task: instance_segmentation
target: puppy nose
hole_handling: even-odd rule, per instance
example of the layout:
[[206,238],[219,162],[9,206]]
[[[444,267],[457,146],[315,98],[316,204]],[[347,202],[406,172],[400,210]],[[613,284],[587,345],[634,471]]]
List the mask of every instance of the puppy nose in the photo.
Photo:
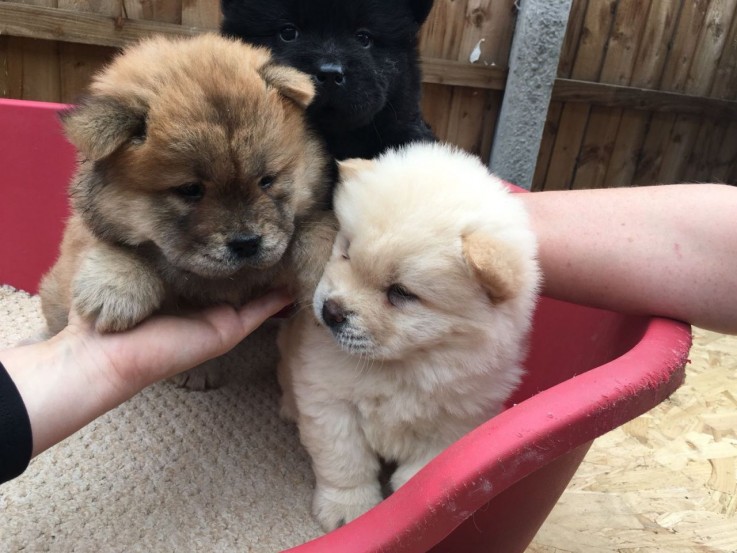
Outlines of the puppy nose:
[[261,237],[257,235],[239,235],[227,243],[228,247],[234,255],[240,258],[245,258],[252,257],[258,253],[261,241]]
[[342,65],[334,63],[324,63],[320,65],[316,74],[316,79],[320,85],[331,87],[336,86],[342,86],[345,82],[345,74]]
[[323,320],[327,326],[334,329],[340,327],[345,323],[347,314],[342,305],[336,301],[331,299],[329,299],[324,302],[322,310],[322,316]]

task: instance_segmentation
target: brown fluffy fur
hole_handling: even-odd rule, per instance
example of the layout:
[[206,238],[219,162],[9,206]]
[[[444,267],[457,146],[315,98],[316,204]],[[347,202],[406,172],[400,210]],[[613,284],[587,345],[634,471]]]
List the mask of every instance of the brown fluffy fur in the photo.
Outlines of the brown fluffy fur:
[[[255,48],[211,34],[189,39],[150,39],[128,49],[94,79],[87,98],[62,116],[65,132],[80,153],[79,167],[70,187],[73,212],[67,226],[58,261],[41,283],[42,308],[52,334],[65,327],[71,307],[94,321],[99,331],[121,331],[133,326],[153,312],[226,302],[238,305],[276,286],[291,286],[300,296],[310,296],[332,242],[329,207],[333,166],[320,141],[305,123],[304,109],[315,96],[311,80],[301,72],[274,64],[267,50]],[[245,253],[233,244],[255,237],[261,238],[255,252]]]

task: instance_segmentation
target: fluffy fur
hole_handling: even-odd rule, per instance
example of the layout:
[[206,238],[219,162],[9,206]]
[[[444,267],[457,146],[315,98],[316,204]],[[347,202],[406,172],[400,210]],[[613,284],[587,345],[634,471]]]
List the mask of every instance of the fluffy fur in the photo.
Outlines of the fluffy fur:
[[415,140],[435,140],[422,118],[420,108],[421,87],[417,48],[417,34],[434,3],[429,0],[222,0],[223,32],[251,43],[271,48],[277,60],[311,75],[317,87],[317,98],[308,109],[310,120],[326,139],[330,151],[339,159],[358,157],[371,158],[391,147],[403,145]]
[[380,156],[377,161],[351,160],[341,164],[341,180],[334,203],[340,226],[332,254],[314,296],[314,313],[303,312],[285,327],[279,341],[283,356],[278,372],[283,390],[282,413],[298,421],[301,440],[312,457],[316,479],[313,512],[326,531],[363,514],[382,499],[378,478],[380,457],[398,463],[390,484],[395,491],[449,444],[499,412],[519,382],[539,281],[535,239],[522,204],[475,158],[443,145],[419,144]]
[[158,309],[173,310],[225,301],[237,305],[276,286],[290,286],[311,296],[330,246],[319,252],[320,240],[313,237],[329,230],[314,224],[329,206],[335,167],[318,136],[308,128],[304,110],[315,94],[309,76],[273,62],[268,51],[215,35],[184,39],[152,38],[129,48],[93,79],[87,98],[62,115],[65,132],[80,154],[78,169],[69,188],[73,211],[64,236],[60,258],[41,283],[42,308],[52,334],[65,327],[70,308],[95,321],[98,331],[125,331]]

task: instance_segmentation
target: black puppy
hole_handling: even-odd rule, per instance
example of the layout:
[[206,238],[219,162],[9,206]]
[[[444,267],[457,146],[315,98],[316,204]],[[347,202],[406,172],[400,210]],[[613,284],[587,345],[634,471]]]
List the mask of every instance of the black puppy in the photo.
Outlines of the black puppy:
[[313,124],[323,135],[332,154],[338,159],[357,157],[371,158],[391,147],[419,140],[436,140],[427,124],[423,121],[420,108],[421,87],[417,35],[433,4],[433,0],[222,0],[223,21],[222,32],[250,43],[270,47],[277,60],[312,75],[317,88],[317,97],[307,110]]

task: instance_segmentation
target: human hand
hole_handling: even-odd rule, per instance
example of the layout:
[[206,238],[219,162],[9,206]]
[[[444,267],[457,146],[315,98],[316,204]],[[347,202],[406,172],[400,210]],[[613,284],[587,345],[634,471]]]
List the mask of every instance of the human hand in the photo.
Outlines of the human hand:
[[32,427],[34,456],[78,430],[99,416],[124,402],[150,384],[188,369],[228,351],[265,321],[290,303],[291,298],[283,292],[273,292],[238,309],[228,306],[220,306],[176,316],[155,315],[129,331],[112,334],[99,334],[92,324],[73,314],[65,329],[49,340],[0,352],[0,359],[16,385],[24,402]]
[[63,332],[74,336],[85,355],[90,357],[89,366],[104,372],[120,388],[132,390],[131,395],[156,381],[168,378],[227,352],[255,330],[268,318],[288,305],[292,299],[285,293],[276,291],[250,302],[238,310],[225,304],[198,311],[175,315],[155,315],[127,332],[102,334],[95,331],[93,325],[82,318],[72,314],[69,325]]

